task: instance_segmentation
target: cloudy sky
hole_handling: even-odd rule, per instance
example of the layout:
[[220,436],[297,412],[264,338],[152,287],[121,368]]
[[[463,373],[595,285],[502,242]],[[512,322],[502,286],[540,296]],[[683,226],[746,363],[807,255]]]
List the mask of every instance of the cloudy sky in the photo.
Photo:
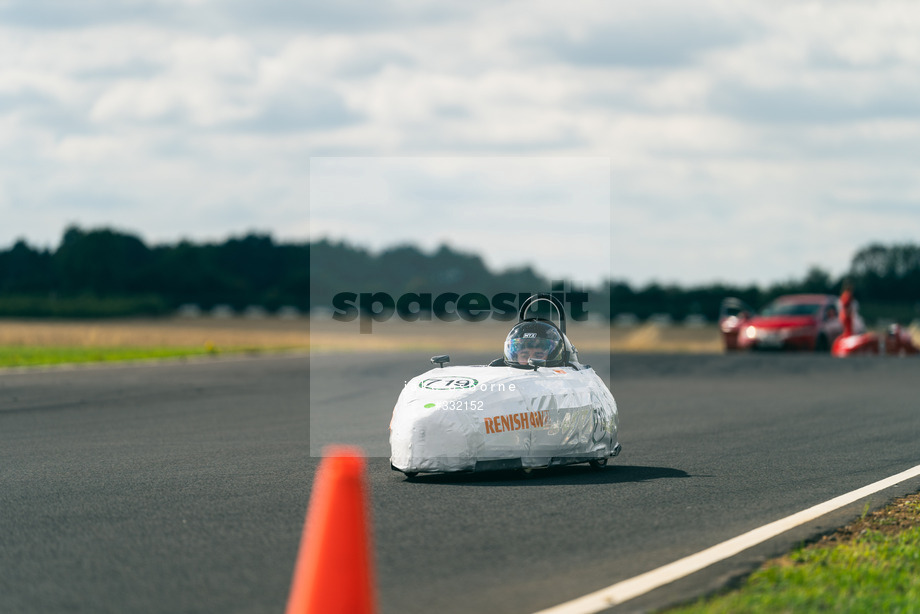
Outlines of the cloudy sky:
[[[218,240],[251,230],[270,232],[281,241],[329,235],[377,248],[413,240],[425,247],[442,241],[481,253],[495,269],[522,262],[514,220],[527,219],[526,236],[540,246],[529,260],[550,274],[599,259],[598,271],[637,283],[771,282],[802,276],[813,264],[840,275],[856,249],[870,242],[920,242],[920,6],[913,2],[573,1],[428,2],[403,0],[312,2],[222,0],[0,1],[0,248],[22,236],[35,246],[56,246],[66,225],[111,226],[139,234],[147,241]],[[390,194],[415,196],[353,204],[344,219],[325,174],[332,159],[364,164]],[[419,209],[451,211],[451,227],[412,224]],[[484,208],[503,214],[485,227],[480,216],[456,213]],[[340,188],[351,195],[359,180]],[[390,159],[402,170],[389,176]]]

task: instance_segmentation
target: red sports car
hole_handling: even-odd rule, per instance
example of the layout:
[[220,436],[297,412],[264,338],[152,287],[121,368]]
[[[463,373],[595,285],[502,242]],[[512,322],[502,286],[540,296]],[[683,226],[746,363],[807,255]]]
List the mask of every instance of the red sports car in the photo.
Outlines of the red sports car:
[[828,352],[833,342],[842,332],[843,327],[839,319],[838,297],[832,295],[818,294],[799,294],[782,296],[774,300],[758,314],[751,317],[736,317],[732,320],[723,320],[721,324],[727,350],[800,350]]

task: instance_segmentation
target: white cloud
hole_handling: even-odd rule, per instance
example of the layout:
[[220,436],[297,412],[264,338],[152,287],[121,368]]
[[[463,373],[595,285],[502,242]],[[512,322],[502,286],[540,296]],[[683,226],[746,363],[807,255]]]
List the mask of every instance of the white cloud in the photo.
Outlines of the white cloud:
[[[856,249],[867,242],[920,236],[919,190],[913,161],[920,157],[920,116],[915,102],[920,91],[920,9],[913,3],[818,2],[765,4],[716,0],[692,5],[676,0],[643,3],[585,0],[565,5],[547,1],[440,5],[404,0],[367,5],[306,3],[193,0],[134,0],[117,6],[93,0],[46,15],[41,3],[7,2],[0,14],[0,187],[0,247],[23,235],[41,244],[55,243],[66,223],[115,223],[157,240],[219,236],[256,227],[286,238],[306,238],[306,173],[310,156],[599,156],[611,160],[614,260],[625,264],[616,274],[634,280],[767,282],[803,273],[813,263],[841,272]],[[500,234],[476,231],[485,258],[506,262]],[[391,235],[371,225],[362,237],[379,246]],[[460,186],[456,199],[470,198],[476,186]]]
[[344,236],[379,250],[393,244],[414,241],[430,251],[443,243],[482,255],[487,264],[496,270],[536,263],[546,275],[565,276],[592,284],[610,276],[610,181],[608,161],[604,158],[492,157],[465,158],[314,158],[310,172],[311,233],[314,238]]

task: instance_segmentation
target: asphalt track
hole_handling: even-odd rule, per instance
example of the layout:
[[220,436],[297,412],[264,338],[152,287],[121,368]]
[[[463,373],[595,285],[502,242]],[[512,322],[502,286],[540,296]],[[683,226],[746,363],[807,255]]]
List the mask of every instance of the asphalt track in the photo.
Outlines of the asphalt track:
[[[322,445],[334,441],[356,443],[375,455],[386,450],[386,426],[401,382],[429,367],[426,356],[400,355],[259,358],[207,362],[0,373],[0,612],[282,612],[285,604],[313,475]],[[841,360],[811,355],[665,356],[612,356],[611,386],[620,408],[622,454],[601,472],[582,466],[539,471],[524,480],[515,474],[403,478],[381,456],[369,459],[379,594],[382,612],[534,612],[624,580],[920,463],[919,360],[876,358]],[[865,500],[622,606],[614,611],[647,610],[714,588],[764,559],[864,512]],[[915,479],[869,498],[871,508],[920,487]],[[485,356],[454,356],[454,364],[485,361]],[[586,357],[605,370],[605,357]]]

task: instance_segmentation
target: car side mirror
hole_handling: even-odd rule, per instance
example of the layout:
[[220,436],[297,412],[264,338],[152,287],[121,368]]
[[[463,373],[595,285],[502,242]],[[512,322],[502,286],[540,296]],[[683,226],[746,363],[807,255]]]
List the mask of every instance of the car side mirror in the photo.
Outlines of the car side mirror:
[[546,359],[540,359],[530,358],[527,363],[536,370],[538,368],[546,366]]
[[434,356],[430,359],[432,363],[438,364],[440,368],[443,368],[444,363],[449,362],[450,358],[449,355],[437,355],[439,356]]

